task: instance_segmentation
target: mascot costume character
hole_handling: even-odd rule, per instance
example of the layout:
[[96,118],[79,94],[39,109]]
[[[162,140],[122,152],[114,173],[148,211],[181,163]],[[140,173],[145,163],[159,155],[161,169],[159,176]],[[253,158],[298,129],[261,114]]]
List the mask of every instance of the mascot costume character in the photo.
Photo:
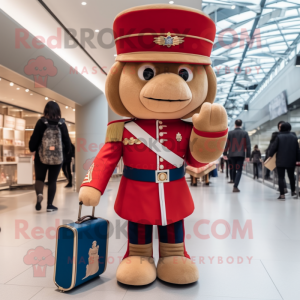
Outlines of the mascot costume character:
[[[124,169],[114,207],[117,214],[128,221],[128,245],[126,254],[118,267],[116,276],[118,281],[124,284],[136,286],[149,284],[158,278],[166,282],[176,284],[189,284],[197,281],[199,276],[197,266],[191,261],[185,246],[184,218],[193,213],[194,205],[185,177],[185,163],[194,167],[201,167],[219,158],[223,151],[227,137],[228,126],[226,110],[221,105],[213,104],[217,88],[216,77],[212,69],[210,57],[216,30],[214,22],[200,10],[174,5],[158,4],[130,8],[118,14],[113,24],[117,54],[116,60],[107,77],[105,94],[109,105],[114,112],[123,117],[129,117],[108,123],[105,143],[92,164],[80,188],[79,199],[86,206],[97,206],[117,163],[123,157]],[[156,267],[153,258],[152,239],[153,225],[157,225],[159,240],[159,260]],[[181,119],[192,118],[192,122],[186,122]]]

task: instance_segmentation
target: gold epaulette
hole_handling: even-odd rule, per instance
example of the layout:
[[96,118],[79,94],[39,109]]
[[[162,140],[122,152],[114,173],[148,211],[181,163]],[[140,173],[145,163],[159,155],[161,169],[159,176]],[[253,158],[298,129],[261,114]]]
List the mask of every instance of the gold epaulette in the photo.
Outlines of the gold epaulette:
[[106,135],[105,143],[110,142],[121,142],[123,134],[125,122],[121,122],[115,122],[108,125]]

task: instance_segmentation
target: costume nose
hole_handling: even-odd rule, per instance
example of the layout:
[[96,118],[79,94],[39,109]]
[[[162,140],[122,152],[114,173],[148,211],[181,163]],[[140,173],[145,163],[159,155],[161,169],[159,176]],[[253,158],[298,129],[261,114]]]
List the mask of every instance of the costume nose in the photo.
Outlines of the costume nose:
[[190,102],[192,98],[192,94],[190,89],[188,85],[179,75],[172,73],[164,73],[156,76],[147,83],[143,88],[141,92],[141,96],[145,98],[155,100],[170,101],[186,102]]

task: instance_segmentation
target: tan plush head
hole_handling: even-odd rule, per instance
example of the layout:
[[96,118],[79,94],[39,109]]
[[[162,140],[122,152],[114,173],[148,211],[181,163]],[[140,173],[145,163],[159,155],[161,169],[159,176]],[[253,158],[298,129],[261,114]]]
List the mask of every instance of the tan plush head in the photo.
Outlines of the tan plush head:
[[110,106],[113,111],[121,116],[132,117],[143,119],[185,119],[191,117],[194,113],[198,113],[201,105],[205,102],[213,103],[216,93],[216,77],[211,66],[169,63],[152,63],[116,62],[110,71],[107,78],[106,85],[106,96]]

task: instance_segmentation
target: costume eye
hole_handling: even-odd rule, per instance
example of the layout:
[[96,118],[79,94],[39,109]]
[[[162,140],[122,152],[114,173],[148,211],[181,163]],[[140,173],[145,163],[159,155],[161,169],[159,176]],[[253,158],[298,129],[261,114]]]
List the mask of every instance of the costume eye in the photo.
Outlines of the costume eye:
[[44,69],[46,72],[47,68],[48,67],[43,67],[43,71]]
[[181,77],[187,82],[190,82],[193,78],[193,73],[190,69],[186,67],[183,67],[179,69],[178,74]]
[[143,66],[141,66],[138,71],[138,76],[141,80],[145,80],[147,81],[151,79],[155,76],[155,70],[153,66],[145,65]]

